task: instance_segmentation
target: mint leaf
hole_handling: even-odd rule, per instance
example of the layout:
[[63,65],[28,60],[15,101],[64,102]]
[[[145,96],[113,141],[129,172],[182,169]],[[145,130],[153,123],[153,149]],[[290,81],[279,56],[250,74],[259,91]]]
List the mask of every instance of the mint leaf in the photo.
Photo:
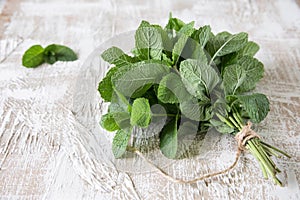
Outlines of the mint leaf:
[[135,44],[141,60],[146,60],[155,59],[160,60],[162,55],[163,45],[161,36],[157,29],[151,26],[148,22],[144,21],[140,24],[140,25],[135,34]]
[[125,129],[131,126],[130,123],[130,116],[131,106],[129,103],[128,99],[125,98],[122,94],[117,91],[114,91],[112,95],[111,102],[111,103],[109,106],[109,114],[110,112],[113,116],[115,121],[120,129]]
[[44,51],[44,48],[40,45],[33,45],[25,52],[22,58],[22,65],[28,68],[35,68],[43,63],[44,63],[43,55]]
[[263,64],[260,62],[255,58],[248,56],[244,56],[240,58],[237,63],[239,64],[245,73],[245,79],[238,89],[239,92],[246,92],[251,90],[255,88],[258,81],[263,77],[264,69]]
[[173,43],[172,41],[168,35],[168,34],[161,26],[157,25],[150,25],[153,27],[157,30],[160,35],[162,39],[163,47],[164,52],[168,53],[169,56],[171,51],[172,51],[173,47]]
[[177,150],[178,145],[177,134],[177,127],[178,115],[168,123],[165,126],[162,131],[160,137],[160,149],[163,154],[168,158],[175,158]]
[[104,115],[103,115],[101,119],[100,125],[105,129],[108,131],[115,131],[119,129],[119,127],[114,118],[113,114],[112,113],[108,113]]
[[120,158],[126,151],[129,139],[130,139],[131,131],[132,130],[128,129],[122,130],[124,129],[116,131],[116,134],[113,139],[112,148],[113,154],[115,157],[116,158]]
[[212,113],[208,113],[211,112],[211,108],[209,106],[208,102],[200,102],[197,98],[191,97],[189,99],[185,101],[180,103],[180,110],[183,115],[188,118],[192,120],[199,121],[205,121],[211,118],[212,117]]
[[211,37],[208,42],[206,47],[212,58],[211,59],[210,63],[212,63],[216,57],[221,56],[223,56],[237,51],[244,47],[247,42],[248,38],[248,34],[243,32],[238,34],[232,35],[227,32],[223,32],[218,34],[214,37]]
[[234,128],[230,127],[226,124],[225,123],[218,120],[212,119],[211,118],[210,123],[218,132],[225,134],[229,134],[234,132],[235,130]]
[[205,26],[199,28],[199,42],[202,48],[204,48],[207,42],[208,42],[211,35],[211,27],[209,25],[205,25]]
[[179,31],[185,24],[182,20],[175,18],[170,17],[170,18],[166,26],[165,25],[165,29],[170,30],[172,30]]
[[119,66],[129,65],[135,62],[134,59],[126,54],[120,49],[116,47],[112,47],[104,51],[101,55],[102,59],[111,64],[115,64],[116,66],[121,67]]
[[189,121],[185,121],[184,123],[179,126],[177,133],[178,146],[177,149],[176,158],[180,159],[185,158],[186,158],[187,154],[191,153],[190,150],[191,150],[191,146],[194,142],[195,143],[197,132],[198,134],[198,127],[199,123],[197,122]]
[[204,63],[207,63],[207,57],[202,47],[194,40],[189,39],[184,49],[182,57],[185,58],[189,58],[197,60],[199,60]]
[[[157,83],[161,80],[161,78],[169,72],[169,67],[166,66],[162,64],[155,62],[147,62],[149,63],[139,62],[141,63],[137,63],[132,66],[125,66],[121,68],[112,76],[112,82],[116,89],[117,90],[121,93],[127,97],[130,97],[137,91],[141,88],[145,87],[150,88],[152,84]],[[142,92],[146,92],[144,88],[141,93],[138,95],[142,95]]]
[[170,104],[176,103],[183,102],[189,95],[184,86],[181,80],[180,76],[174,73],[170,73],[165,76],[164,76],[159,85],[157,93],[157,96],[160,101],[164,103],[172,103]]
[[259,49],[259,45],[252,41],[248,41],[250,42],[247,42],[245,46],[240,50],[238,52],[239,55],[242,56],[249,56],[253,57],[258,51]]
[[46,63],[52,64],[56,62],[57,61],[72,61],[77,60],[77,56],[73,50],[68,47],[61,45],[54,44],[47,46],[44,51],[44,59]]
[[182,80],[186,88],[189,92],[191,94],[196,97],[200,99],[205,99],[212,91],[219,82],[220,80],[218,75],[216,71],[204,61],[188,59],[184,61],[183,61],[180,66],[180,71],[182,78]]
[[179,38],[177,42],[175,43],[172,54],[172,59],[174,64],[176,65],[181,55],[188,40],[193,33],[195,29],[193,28],[194,24],[194,22],[190,22],[182,27],[178,33]]
[[108,71],[106,75],[99,84],[98,86],[98,90],[101,96],[105,101],[110,102],[112,97],[113,92],[113,88],[111,80],[111,77],[116,73],[118,69],[117,67],[113,67]]
[[246,79],[246,74],[244,70],[240,65],[235,64],[233,65],[228,66],[224,69],[223,80],[223,84],[226,95],[234,95],[239,87],[243,84]]
[[252,122],[257,123],[261,122],[267,115],[270,109],[269,106],[269,102],[267,98],[264,94],[256,93],[249,95],[238,95],[237,97],[243,109],[245,109],[245,110],[249,116]]
[[150,105],[148,99],[144,98],[138,98],[134,100],[132,107],[131,116],[130,121],[132,126],[146,127],[150,124],[151,118],[151,112]]
[[245,46],[243,48],[236,52],[222,56],[222,62],[221,60],[222,65],[221,68],[221,72],[223,72],[224,68],[229,65],[236,64],[238,63],[238,60],[244,56],[246,56],[253,57],[259,49],[259,46],[255,43],[251,41],[249,42],[247,42]]

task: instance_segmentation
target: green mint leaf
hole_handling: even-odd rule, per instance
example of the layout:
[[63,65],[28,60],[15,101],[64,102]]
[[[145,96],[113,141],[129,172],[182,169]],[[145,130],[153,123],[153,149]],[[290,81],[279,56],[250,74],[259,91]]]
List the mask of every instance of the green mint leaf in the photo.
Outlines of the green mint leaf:
[[129,128],[131,126],[130,121],[130,113],[127,111],[122,111],[120,105],[116,103],[111,103],[109,107],[110,111],[110,113],[113,117],[114,120],[118,127],[118,129],[122,129]]
[[112,147],[113,155],[116,157],[114,158],[119,158],[123,156],[123,155],[126,151],[129,139],[130,139],[131,131],[132,130],[128,129],[122,130],[124,129],[116,131],[116,134],[113,139]]
[[248,56],[252,57],[256,54],[259,49],[259,46],[255,43],[251,41],[249,42],[247,42],[245,46],[240,50],[236,52],[232,53],[226,55],[221,58],[222,59],[221,64],[222,62],[221,72],[223,72],[224,68],[229,65],[236,64],[237,64],[239,59],[244,56]]
[[253,57],[258,51],[259,49],[259,45],[252,41],[248,41],[250,42],[247,42],[245,46],[240,50],[238,52],[239,56],[249,56]]
[[216,129],[219,133],[228,134],[232,133],[236,130],[235,129],[230,127],[225,123],[221,121],[213,119],[209,119],[211,120],[209,121],[212,127]]
[[150,105],[148,99],[144,98],[138,98],[134,100],[132,107],[131,116],[130,121],[132,126],[146,127],[150,124],[151,118],[151,112]]
[[255,58],[248,56],[244,56],[240,58],[237,63],[239,64],[245,73],[246,75],[245,79],[238,89],[239,92],[246,92],[251,90],[255,88],[258,81],[263,77],[264,69],[263,64]]
[[162,39],[163,47],[164,52],[166,52],[169,56],[172,51],[173,47],[173,43],[169,36],[168,35],[168,34],[161,26],[157,25],[150,25],[153,27],[157,30],[160,35]]
[[212,117],[211,107],[209,106],[208,102],[202,102],[198,100],[198,99],[194,97],[190,97],[189,99],[185,101],[180,103],[180,109],[182,114],[186,117],[192,120],[199,121],[206,121]]
[[119,129],[119,127],[114,118],[114,115],[112,113],[108,113],[104,115],[103,115],[101,119],[100,124],[102,127],[108,131],[115,131]]
[[111,77],[116,73],[118,69],[117,67],[113,67],[108,71],[106,75],[99,84],[98,86],[98,90],[101,96],[105,101],[110,102],[112,97],[113,92],[113,88],[111,80]]
[[150,25],[148,22],[143,21],[138,28],[135,34],[135,45],[141,60],[148,60],[152,59],[161,60],[162,53],[163,47],[162,38],[158,30]]
[[43,52],[44,54],[44,48],[40,45],[33,45],[25,52],[22,58],[22,65],[28,68],[35,68],[40,65],[44,63]]
[[173,30],[178,31],[186,24],[183,21],[177,18],[173,18],[171,17],[168,22],[168,23],[165,27],[166,30]]
[[243,84],[246,79],[246,75],[245,70],[239,65],[235,64],[233,65],[228,66],[224,69],[223,80],[223,84],[226,95],[234,95],[239,87]]
[[216,57],[223,56],[237,51],[244,47],[247,42],[248,38],[248,34],[243,32],[238,34],[232,35],[227,32],[223,32],[218,34],[214,37],[211,37],[208,42],[206,46],[208,51],[212,57],[210,63],[212,63]]
[[174,64],[176,65],[181,55],[188,40],[191,36],[195,30],[193,27],[194,26],[194,22],[190,22],[192,23],[187,24],[182,27],[178,33],[179,38],[177,42],[175,43],[172,54],[172,59]]
[[199,33],[198,38],[199,36],[199,42],[202,48],[204,48],[207,42],[208,42],[211,35],[211,27],[209,25],[205,25],[205,26],[199,28]]
[[119,92],[115,90],[114,91],[112,95],[111,102],[111,103],[109,106],[109,114],[110,112],[113,116],[115,121],[121,129],[125,129],[131,126],[130,123],[130,118],[131,106],[128,99],[127,99]]
[[241,104],[242,108],[246,111],[249,116],[251,121],[255,123],[258,123],[262,121],[267,115],[270,109],[269,106],[269,101],[267,97],[263,94],[257,93],[249,95],[238,95],[237,97],[239,101]]
[[73,50],[68,47],[61,45],[54,44],[47,46],[44,51],[44,59],[46,63],[52,64],[56,62],[57,61],[72,61],[77,60],[77,56]]
[[166,125],[164,127],[161,133],[160,138],[160,149],[163,154],[168,158],[175,158],[177,151],[178,144],[177,135],[177,127],[178,115]]
[[193,39],[189,39],[183,51],[182,56],[184,58],[189,58],[197,60],[199,60],[204,63],[207,63],[207,57],[205,53],[203,48],[194,40]]
[[[138,63],[137,63],[132,66],[125,66],[119,69],[112,77],[112,82],[116,89],[117,90],[125,96],[128,97],[132,97],[133,94],[141,88],[146,87],[150,88],[152,84],[157,83],[161,80],[161,78],[169,72],[169,67],[157,62],[140,62]],[[145,92],[145,89],[143,89],[142,92]],[[141,92],[140,94],[135,96],[143,95],[141,94]]]
[[195,142],[197,131],[198,133],[198,126],[199,122],[185,121],[187,122],[185,122],[179,126],[177,135],[178,144],[176,158],[180,159],[181,158],[186,158],[186,154],[189,153],[190,153],[191,147],[192,146],[186,144],[191,144],[194,142]]
[[172,103],[170,104],[176,103],[183,102],[189,95],[185,88],[181,80],[181,77],[174,73],[170,73],[165,76],[164,76],[159,85],[157,93],[157,96],[160,101],[164,103]]
[[104,51],[101,55],[102,59],[111,64],[115,64],[116,66],[121,67],[119,66],[129,65],[135,62],[134,58],[131,57],[126,54],[120,49],[116,47],[112,47]]
[[167,55],[163,53],[162,56],[163,63],[164,62],[167,64],[165,65],[172,66],[173,62],[172,61]]
[[204,61],[188,59],[184,61],[183,61],[180,66],[180,73],[182,77],[182,80],[187,90],[191,94],[199,99],[202,99],[209,95],[215,87],[219,82],[220,80],[218,75],[216,71]]

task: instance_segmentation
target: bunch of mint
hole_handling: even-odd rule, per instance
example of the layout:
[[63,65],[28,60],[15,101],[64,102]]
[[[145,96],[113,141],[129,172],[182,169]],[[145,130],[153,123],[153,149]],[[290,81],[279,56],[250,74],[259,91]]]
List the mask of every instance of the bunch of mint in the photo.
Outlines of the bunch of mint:
[[[263,76],[264,68],[262,63],[253,57],[259,49],[258,45],[252,41],[248,41],[248,34],[243,32],[235,34],[224,32],[213,34],[209,25],[194,29],[194,22],[185,23],[179,19],[170,17],[168,23],[165,28],[142,21],[135,34],[135,47],[129,56],[117,47],[112,47],[104,51],[101,56],[106,62],[110,63],[111,67],[100,83],[98,89],[103,100],[110,103],[108,113],[102,116],[101,126],[109,131],[116,131],[112,146],[113,153],[116,158],[120,158],[126,151],[134,126],[146,128],[155,117],[163,115],[167,117],[166,123],[160,133],[160,149],[165,156],[172,159],[177,158],[179,132],[193,130],[205,132],[210,128],[215,128],[218,132],[235,135],[241,131],[248,121],[259,123],[266,117],[269,111],[269,101],[264,94],[252,92],[258,82]],[[245,145],[259,162],[265,177],[271,176],[277,184],[281,184],[275,173],[280,172],[269,156],[289,155],[255,137],[248,141]],[[166,110],[164,114],[154,112],[151,108],[158,104]],[[180,122],[184,122],[180,131]]]

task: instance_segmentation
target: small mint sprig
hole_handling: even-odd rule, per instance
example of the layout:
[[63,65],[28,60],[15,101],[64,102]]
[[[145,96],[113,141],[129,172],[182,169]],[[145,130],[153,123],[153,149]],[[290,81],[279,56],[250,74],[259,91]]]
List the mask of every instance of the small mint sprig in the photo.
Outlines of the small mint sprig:
[[76,54],[73,50],[68,47],[61,45],[55,44],[51,44],[44,48],[40,45],[34,45],[29,48],[24,54],[22,58],[22,64],[24,67],[31,68],[35,68],[39,66],[45,62],[49,64],[53,64],[57,61],[74,61],[78,58]]

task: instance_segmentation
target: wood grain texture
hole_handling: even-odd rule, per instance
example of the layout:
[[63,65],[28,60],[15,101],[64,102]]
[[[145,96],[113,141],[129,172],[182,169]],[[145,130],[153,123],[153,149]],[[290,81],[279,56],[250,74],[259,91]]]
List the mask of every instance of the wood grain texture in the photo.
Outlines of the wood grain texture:
[[[300,199],[300,150],[300,49],[300,13],[299,2],[290,0],[260,1],[232,1],[206,0],[166,1],[111,0],[105,1],[85,0],[7,0],[3,3],[0,18],[0,199],[221,199]],[[263,179],[258,164],[250,154],[245,153],[236,168],[226,175],[219,176],[197,184],[185,185],[171,183],[137,157],[115,161],[110,151],[111,134],[102,132],[98,124],[101,112],[107,107],[101,102],[96,90],[98,83],[106,72],[98,66],[104,64],[99,60],[91,60],[91,54],[103,42],[116,35],[136,29],[142,19],[163,25],[167,22],[169,11],[185,21],[195,20],[197,25],[211,24],[214,32],[225,30],[233,32],[244,31],[249,32],[249,38],[260,44],[261,48],[257,56],[265,65],[265,77],[256,90],[267,94],[271,102],[271,111],[266,119],[256,127],[264,140],[286,150],[293,158],[276,160],[283,172],[281,176],[285,185],[284,189],[274,186],[271,180],[267,181]],[[166,160],[156,149],[146,156],[174,176],[188,179],[198,175],[222,169],[231,164],[234,159],[236,144],[232,137],[212,132],[207,135],[202,142],[194,146],[199,154],[191,158],[174,161]],[[51,66],[45,65],[35,69],[26,69],[21,66],[21,58],[24,51],[32,45],[38,43],[45,45],[59,43],[67,45],[74,49],[79,55],[79,61],[67,63],[57,63]]]

